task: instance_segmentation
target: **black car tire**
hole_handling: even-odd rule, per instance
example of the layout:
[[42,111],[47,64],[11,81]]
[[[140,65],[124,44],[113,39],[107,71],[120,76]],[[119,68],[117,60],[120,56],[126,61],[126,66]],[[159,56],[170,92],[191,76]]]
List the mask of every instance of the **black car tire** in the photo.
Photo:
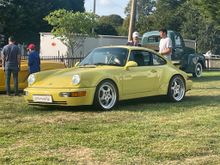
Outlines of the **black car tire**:
[[168,91],[167,95],[169,100],[173,102],[178,102],[182,100],[184,98],[186,90],[185,85],[184,79],[181,76],[177,75],[173,77],[172,77],[169,83]]
[[201,77],[203,70],[202,64],[199,62],[198,62],[195,67],[194,73],[192,73],[193,77]]

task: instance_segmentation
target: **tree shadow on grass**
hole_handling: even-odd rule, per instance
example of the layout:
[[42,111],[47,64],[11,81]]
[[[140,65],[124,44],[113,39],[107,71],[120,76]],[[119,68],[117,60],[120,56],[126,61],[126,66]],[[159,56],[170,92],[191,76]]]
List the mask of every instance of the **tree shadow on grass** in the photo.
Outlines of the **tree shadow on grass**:
[[192,78],[194,77],[191,78],[193,82],[207,82],[216,81],[220,81],[220,74],[218,75],[214,75],[204,76],[197,78]]

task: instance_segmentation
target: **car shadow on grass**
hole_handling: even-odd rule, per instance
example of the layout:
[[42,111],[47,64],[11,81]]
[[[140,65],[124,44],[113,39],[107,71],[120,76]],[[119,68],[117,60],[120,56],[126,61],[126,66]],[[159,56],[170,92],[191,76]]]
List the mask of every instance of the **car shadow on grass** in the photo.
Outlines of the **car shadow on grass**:
[[145,97],[147,98],[136,99],[124,101],[119,102],[118,106],[115,109],[119,111],[166,111],[170,109],[182,110],[182,109],[186,110],[190,110],[193,108],[199,107],[203,108],[202,107],[206,108],[212,106],[220,107],[220,100],[219,102],[220,95],[214,96],[206,95],[202,95],[204,96],[187,96],[180,102],[170,102],[165,96]]
[[[219,106],[220,108],[220,103],[219,101],[220,95],[216,96],[209,96],[204,95],[202,96],[186,96],[183,101],[179,102],[171,102],[164,96],[160,96],[148,97],[123,101],[118,102],[118,104],[110,111],[108,112],[121,111],[166,111],[172,109],[176,111],[184,109],[185,110],[190,110],[193,108],[198,107],[196,106],[200,107]],[[75,112],[73,113],[83,112],[98,113],[107,112],[109,111],[100,110],[96,108],[93,106],[74,106],[70,107],[58,106],[31,106],[34,108],[30,108],[36,111],[54,112],[54,111]]]

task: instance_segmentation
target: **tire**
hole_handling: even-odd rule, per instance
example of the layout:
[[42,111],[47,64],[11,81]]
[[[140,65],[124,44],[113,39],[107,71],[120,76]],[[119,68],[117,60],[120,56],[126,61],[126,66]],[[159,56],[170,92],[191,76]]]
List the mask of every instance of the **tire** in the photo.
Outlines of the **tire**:
[[173,77],[172,78],[170,81],[168,89],[168,93],[167,95],[169,100],[173,102],[177,102],[181,101],[184,97],[186,92],[185,83],[182,77],[178,75],[177,75]]
[[97,86],[95,94],[94,102],[94,106],[98,108],[98,109],[107,110],[111,110],[116,104],[118,100],[118,93],[117,89],[115,85],[112,81],[106,80],[104,81],[103,81]]
[[198,62],[195,67],[194,73],[192,73],[193,77],[201,77],[203,70],[202,64],[199,62]]

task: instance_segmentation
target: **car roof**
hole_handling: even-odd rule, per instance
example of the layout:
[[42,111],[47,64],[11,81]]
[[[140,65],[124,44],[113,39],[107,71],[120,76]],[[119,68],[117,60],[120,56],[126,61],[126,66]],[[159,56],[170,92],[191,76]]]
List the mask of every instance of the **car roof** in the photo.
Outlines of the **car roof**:
[[124,48],[130,50],[143,50],[151,52],[157,54],[163,58],[165,59],[162,55],[158,54],[158,52],[152,49],[151,49],[144,47],[135,46],[121,45],[113,45],[111,46],[104,46],[95,48],[94,51],[95,49],[106,48]]
[[[156,31],[151,31],[144,33],[142,38],[145,37],[151,36],[154,35],[159,35],[159,30],[154,30]],[[172,30],[167,30],[168,35],[174,33],[176,33]]]
[[106,46],[96,47],[99,48],[123,48],[131,50],[142,50],[153,51],[154,53],[154,50],[143,47],[135,46],[121,45],[112,45],[110,46]]

